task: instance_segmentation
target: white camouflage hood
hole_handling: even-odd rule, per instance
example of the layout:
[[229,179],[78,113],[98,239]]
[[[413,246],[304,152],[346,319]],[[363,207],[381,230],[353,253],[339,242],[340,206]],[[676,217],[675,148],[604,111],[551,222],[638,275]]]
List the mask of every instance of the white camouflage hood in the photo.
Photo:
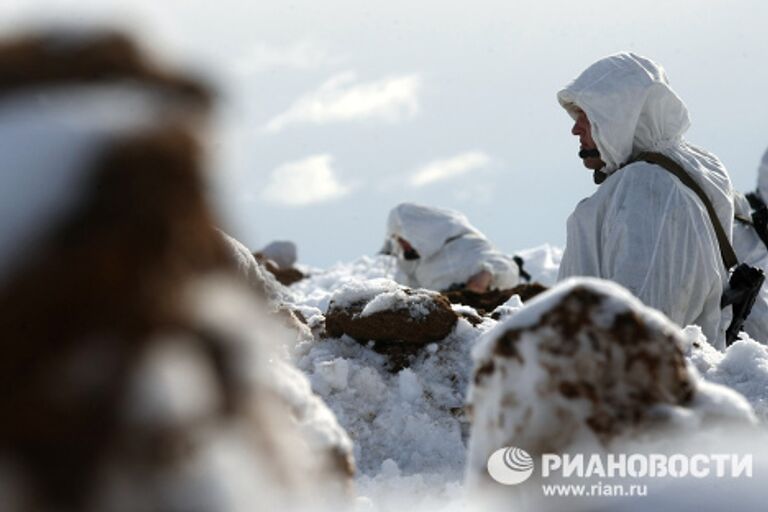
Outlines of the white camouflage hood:
[[[421,287],[439,291],[447,290],[456,285],[462,285],[479,272],[488,271],[492,277],[489,289],[508,289],[519,283],[519,270],[513,258],[495,249],[482,233],[472,226],[464,215],[455,211],[403,202],[391,211],[388,220],[385,247],[389,245],[390,253],[397,257],[397,281],[411,287]],[[407,240],[419,254],[419,259],[405,260],[395,241],[395,236]]]
[[605,165],[603,172],[610,174],[627,162],[639,151],[656,151],[679,144],[683,134],[690,125],[687,109],[680,98],[670,88],[664,71],[661,67],[649,60],[630,53],[620,53],[597,61],[558,94],[559,103],[576,119],[574,108],[579,107],[586,113],[592,127],[592,134]]
[[428,259],[440,251],[448,239],[470,233],[480,233],[477,229],[472,226],[464,215],[455,211],[411,203],[402,203],[390,212],[387,225],[387,239],[393,236],[399,236],[409,242],[419,254],[422,259]]
[[682,137],[690,125],[688,110],[683,102],[670,86],[665,72],[662,67],[649,59],[630,53],[619,53],[598,60],[557,94],[558,101],[575,120],[577,107],[585,112],[591,124],[592,135],[602,159],[607,165],[601,170],[609,176],[642,152],[657,152],[666,155],[684,167],[695,181],[705,190],[727,234],[732,232],[732,187],[726,171],[717,157],[686,142]]

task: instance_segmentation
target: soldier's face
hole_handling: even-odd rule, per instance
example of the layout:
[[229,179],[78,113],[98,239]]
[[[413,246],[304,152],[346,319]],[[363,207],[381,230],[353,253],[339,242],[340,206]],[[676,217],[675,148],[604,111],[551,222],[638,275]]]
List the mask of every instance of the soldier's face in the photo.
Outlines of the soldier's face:
[[417,251],[412,247],[408,241],[400,237],[397,237],[397,241],[399,245],[402,252],[402,257],[406,260],[414,260],[419,259],[419,255]]
[[605,166],[605,162],[601,160],[597,152],[597,146],[592,137],[590,122],[585,112],[578,108],[576,109],[577,117],[571,131],[572,134],[579,137],[580,147],[579,155],[582,159],[584,166],[590,169],[598,170]]

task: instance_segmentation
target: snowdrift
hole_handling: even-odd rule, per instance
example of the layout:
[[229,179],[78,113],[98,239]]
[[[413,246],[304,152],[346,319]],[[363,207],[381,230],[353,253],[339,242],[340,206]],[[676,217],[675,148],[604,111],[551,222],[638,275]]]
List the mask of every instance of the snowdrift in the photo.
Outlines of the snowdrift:
[[[665,427],[669,439],[680,439],[680,431],[690,447],[696,447],[696,437],[718,418],[727,424],[748,426],[745,435],[758,439],[765,427],[748,427],[760,419],[765,421],[768,390],[768,349],[745,336],[722,354],[708,343],[697,327],[678,328],[658,312],[642,305],[622,288],[605,282],[578,280],[532,299],[526,307],[517,294],[490,312],[458,304],[451,307],[459,317],[452,331],[443,340],[427,343],[409,353],[408,360],[394,365],[385,351],[376,351],[376,341],[364,342],[346,334],[316,330],[317,336],[297,344],[292,357],[353,439],[357,471],[358,506],[363,510],[394,510],[407,506],[430,510],[471,510],[474,499],[467,501],[476,479],[487,479],[484,462],[492,450],[508,445],[516,432],[525,431],[542,449],[572,446],[621,447],[639,435]],[[307,314],[308,325],[324,325],[326,312],[334,310],[336,303],[358,303],[354,315],[381,307],[408,308],[406,293],[392,281],[395,266],[387,256],[367,257],[326,270],[304,269],[309,278],[291,287],[294,303],[290,306]],[[561,251],[545,246],[525,251],[527,267],[536,281],[552,285]],[[532,339],[550,348],[549,364],[536,355]],[[619,361],[635,361],[627,378]],[[516,345],[527,365],[520,363],[513,350],[499,347]],[[487,387],[492,360],[497,382]],[[551,382],[541,373],[546,366],[556,373]],[[522,425],[527,409],[539,412]],[[582,351],[577,363],[564,354]],[[580,347],[567,345],[574,336],[582,341]],[[552,311],[561,311],[559,321],[552,325]],[[511,424],[495,422],[508,413]],[[519,341],[509,344],[512,331]],[[418,306],[409,315],[419,317]],[[710,439],[705,446],[719,446]]]

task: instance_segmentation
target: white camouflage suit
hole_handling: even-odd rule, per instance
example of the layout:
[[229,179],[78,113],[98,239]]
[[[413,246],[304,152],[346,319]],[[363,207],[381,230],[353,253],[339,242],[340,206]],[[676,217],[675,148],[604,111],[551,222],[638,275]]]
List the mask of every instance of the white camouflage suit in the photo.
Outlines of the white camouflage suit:
[[[438,291],[445,291],[453,285],[463,285],[474,275],[485,270],[492,275],[489,289],[505,289],[515,287],[519,281],[519,270],[513,258],[495,249],[482,233],[472,226],[464,215],[454,211],[410,203],[402,203],[391,211],[388,219],[385,249],[397,257],[398,272],[395,279],[402,284],[416,288],[420,287]],[[396,240],[397,236],[403,238],[417,251],[420,257],[414,260],[405,260]]]
[[593,276],[612,280],[626,287],[646,304],[660,310],[679,325],[698,324],[710,342],[721,349],[724,345],[724,332],[730,320],[730,307],[723,316],[719,303],[728,277],[710,219],[701,200],[673,175],[659,166],[641,161],[625,165],[641,152],[658,152],[674,160],[698,183],[708,196],[727,235],[732,236],[734,211],[732,185],[726,169],[717,157],[686,142],[682,136],[690,125],[687,107],[670,87],[664,70],[657,63],[630,53],[620,53],[597,61],[557,94],[559,102],[575,120],[577,108],[585,112],[591,124],[591,133],[605,166],[602,170],[609,176],[593,195],[579,203],[567,222],[567,241],[558,279],[574,276]]

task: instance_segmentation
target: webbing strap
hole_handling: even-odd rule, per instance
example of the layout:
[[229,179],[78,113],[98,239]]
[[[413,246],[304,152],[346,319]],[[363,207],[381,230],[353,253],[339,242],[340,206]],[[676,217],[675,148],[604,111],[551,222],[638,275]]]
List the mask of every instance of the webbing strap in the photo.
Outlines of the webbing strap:
[[738,260],[732,247],[709,199],[703,190],[678,163],[663,154],[651,152],[644,152],[637,156],[633,161],[643,161],[658,165],[674,175],[700,198],[708,213],[716,235],[718,242],[722,259],[727,271],[738,265]]

